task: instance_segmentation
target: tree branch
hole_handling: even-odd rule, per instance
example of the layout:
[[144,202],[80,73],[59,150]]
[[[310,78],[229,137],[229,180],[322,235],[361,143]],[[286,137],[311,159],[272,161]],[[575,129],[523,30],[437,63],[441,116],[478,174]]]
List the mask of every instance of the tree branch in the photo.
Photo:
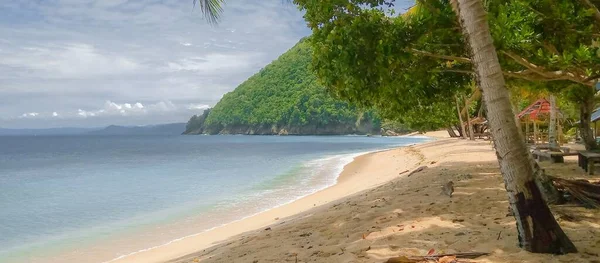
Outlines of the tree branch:
[[[532,81],[542,81],[544,82],[562,80],[567,80],[587,86],[594,87],[595,85],[595,81],[598,77],[592,78],[574,74],[575,73],[564,71],[547,71],[542,67],[538,66],[511,52],[501,51],[501,53],[507,56],[528,70],[524,70],[515,72],[507,71],[503,71],[505,76]],[[466,63],[471,63],[471,59],[462,57],[443,55],[433,53],[412,48],[406,48],[405,51],[424,56],[435,58],[456,61]],[[452,72],[466,74],[473,74],[473,71],[465,70],[444,69],[438,72]]]
[[[542,67],[538,66],[515,54],[510,52],[502,51],[500,52],[507,56],[517,63],[523,66],[529,70],[525,71],[522,71],[527,73],[527,75],[531,75],[532,72],[538,75],[538,79],[534,77],[536,81],[544,81],[563,80],[567,80],[588,86],[593,86],[596,84],[590,81],[587,81],[585,76],[576,75],[570,72],[560,71],[547,71]],[[512,77],[525,76],[522,74],[518,74]],[[531,76],[527,76],[527,78],[531,78]],[[545,79],[539,79],[539,77],[543,78]]]
[[597,25],[599,25],[600,27],[600,12],[596,6],[589,0],[579,0],[581,3],[591,9],[593,12],[594,19],[596,20]]
[[425,56],[436,58],[449,60],[453,60],[465,63],[471,63],[471,59],[463,57],[461,57],[442,55],[436,54],[425,51],[419,50],[412,48],[406,48],[405,51]]

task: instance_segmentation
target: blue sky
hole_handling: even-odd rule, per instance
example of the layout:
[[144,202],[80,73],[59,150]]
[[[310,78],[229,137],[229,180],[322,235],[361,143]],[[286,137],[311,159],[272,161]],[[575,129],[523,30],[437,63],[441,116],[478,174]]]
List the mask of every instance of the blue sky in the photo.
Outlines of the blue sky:
[[296,7],[281,0],[228,0],[221,23],[215,28],[207,24],[198,9],[192,10],[192,0],[23,0],[9,1],[0,1],[0,118],[0,128],[97,127],[111,124],[138,125],[186,121],[189,117],[216,103],[221,97],[291,47],[310,32]]

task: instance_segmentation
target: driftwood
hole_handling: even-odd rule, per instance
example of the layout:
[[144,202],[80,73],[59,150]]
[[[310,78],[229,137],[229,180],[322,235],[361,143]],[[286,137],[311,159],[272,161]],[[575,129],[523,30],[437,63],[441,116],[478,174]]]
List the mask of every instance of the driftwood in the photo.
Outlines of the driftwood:
[[433,262],[454,262],[458,263],[463,262],[470,262],[466,261],[460,259],[473,259],[477,258],[481,256],[489,255],[489,253],[471,252],[465,252],[467,253],[443,254],[436,255],[418,256],[401,256],[390,258],[385,263],[410,263]]
[[407,175],[407,177],[409,177],[416,173],[420,172],[429,167],[425,166],[422,166],[420,167],[419,167]]
[[591,183],[585,180],[570,180],[553,177],[549,177],[559,189],[568,193],[588,207],[596,208],[596,209],[600,208],[600,185]]
[[449,181],[442,186],[442,190],[441,194],[447,195],[448,197],[452,197],[452,195],[454,191],[454,185],[453,181]]

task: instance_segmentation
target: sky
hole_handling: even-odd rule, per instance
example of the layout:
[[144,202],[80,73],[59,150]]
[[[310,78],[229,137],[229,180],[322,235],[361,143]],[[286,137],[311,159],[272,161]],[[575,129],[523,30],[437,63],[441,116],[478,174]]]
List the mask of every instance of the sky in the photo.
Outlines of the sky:
[[220,98],[290,48],[310,32],[297,8],[280,0],[228,0],[219,26],[209,26],[198,8],[193,9],[192,0],[18,0],[14,1],[0,1],[0,104],[0,128],[99,127],[109,125],[143,125],[187,121],[189,117],[216,103]]

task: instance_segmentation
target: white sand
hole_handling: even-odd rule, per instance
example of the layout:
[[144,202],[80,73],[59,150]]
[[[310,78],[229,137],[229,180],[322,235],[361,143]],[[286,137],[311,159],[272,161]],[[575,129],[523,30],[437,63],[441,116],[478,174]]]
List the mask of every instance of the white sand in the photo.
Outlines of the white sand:
[[[473,251],[493,253],[489,256],[478,258],[476,262],[594,262],[600,253],[600,212],[573,206],[551,207],[562,227],[581,252],[562,256],[531,254],[518,248],[514,218],[507,215],[507,197],[490,142],[453,139],[441,139],[437,141],[402,149],[398,149],[361,156],[345,167],[337,185],[290,204],[200,235],[123,259],[119,262],[237,262],[383,262],[391,256],[405,255],[410,256],[424,255],[432,248],[438,253],[468,252]],[[544,164],[544,168],[552,175],[585,176],[576,166],[576,158],[569,157],[566,164]],[[440,194],[441,186],[450,180],[454,181],[455,191],[452,198]],[[427,164],[427,169],[409,177],[403,171]]]
[[[291,216],[338,199],[382,184],[398,177],[400,172],[409,170],[418,165],[420,157],[412,152],[401,149],[387,151],[393,154],[387,155],[383,158],[377,153],[366,154],[358,157],[351,163],[347,165],[339,177],[336,185],[291,203],[221,227],[159,247],[125,257],[113,262],[162,262],[189,254],[210,246],[218,242],[247,231],[265,227],[283,220],[275,219]],[[380,165],[392,163],[394,165]],[[378,171],[372,174],[371,171]]]

